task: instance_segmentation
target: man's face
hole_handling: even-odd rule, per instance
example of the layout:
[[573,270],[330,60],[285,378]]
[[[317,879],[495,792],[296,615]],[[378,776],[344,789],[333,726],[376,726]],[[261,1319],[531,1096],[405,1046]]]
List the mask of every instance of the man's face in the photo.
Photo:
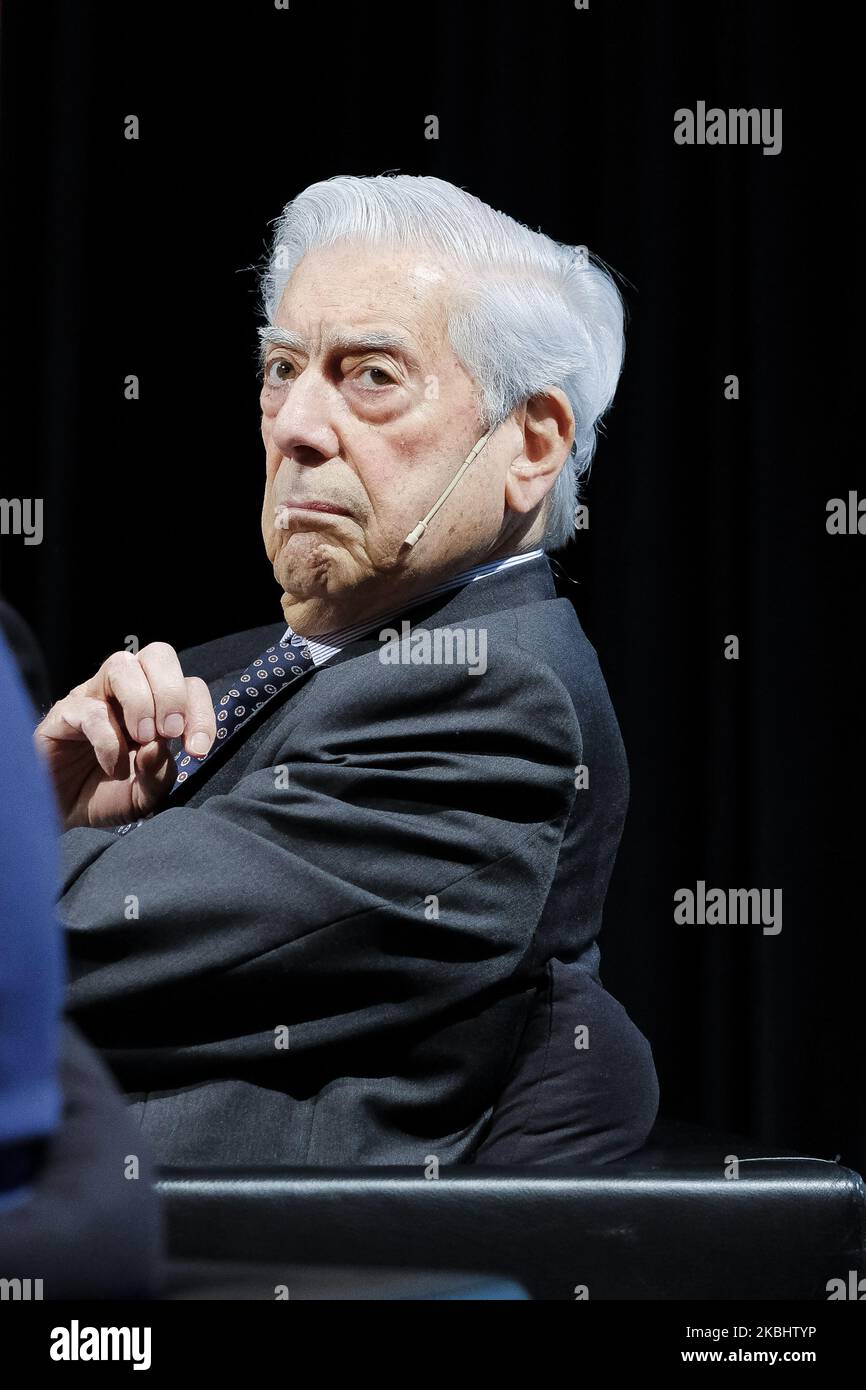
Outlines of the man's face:
[[[483,432],[476,385],[455,355],[447,337],[446,314],[456,286],[448,270],[420,252],[396,251],[353,243],[311,252],[298,265],[285,291],[273,325],[296,336],[296,346],[267,345],[261,401],[266,478],[262,525],[267,552],[284,593],[283,608],[311,620],[330,614],[350,590],[376,598],[379,590],[412,588],[412,581],[486,558],[503,525],[504,481],[510,459],[519,451],[519,431],[493,434],[413,551],[401,542],[432,505]],[[385,334],[398,341],[389,346],[371,346],[371,336]],[[337,510],[310,510],[311,502]]]

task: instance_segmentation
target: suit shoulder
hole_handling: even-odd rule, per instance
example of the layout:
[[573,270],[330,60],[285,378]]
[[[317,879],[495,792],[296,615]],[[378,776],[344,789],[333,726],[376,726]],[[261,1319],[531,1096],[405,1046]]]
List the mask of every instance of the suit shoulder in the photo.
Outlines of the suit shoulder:
[[573,702],[548,650],[542,644],[530,651],[520,641],[514,609],[451,619],[448,623],[394,624],[362,643],[351,657],[322,667],[316,678],[329,688],[327,699],[306,710],[308,720],[356,728],[371,723],[392,729],[418,721],[432,733],[436,728],[475,729],[494,736],[496,730],[526,727],[528,710],[532,729],[570,746],[579,736]]

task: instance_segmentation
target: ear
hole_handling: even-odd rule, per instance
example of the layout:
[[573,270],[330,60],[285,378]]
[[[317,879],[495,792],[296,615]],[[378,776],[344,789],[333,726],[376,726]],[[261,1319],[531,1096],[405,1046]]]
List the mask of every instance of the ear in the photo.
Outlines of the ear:
[[510,464],[506,478],[505,499],[507,506],[515,512],[528,513],[538,507],[553,486],[567,459],[574,439],[574,416],[567,396],[558,388],[530,397],[515,418],[523,434],[523,449]]

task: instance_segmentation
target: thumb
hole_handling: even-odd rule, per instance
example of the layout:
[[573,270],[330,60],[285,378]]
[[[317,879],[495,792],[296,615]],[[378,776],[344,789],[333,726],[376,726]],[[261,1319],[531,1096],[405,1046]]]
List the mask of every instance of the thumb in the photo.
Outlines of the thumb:
[[157,739],[140,746],[135,752],[135,774],[142,798],[146,805],[145,809],[150,809],[167,794],[176,779],[177,771],[176,763],[165,741]]

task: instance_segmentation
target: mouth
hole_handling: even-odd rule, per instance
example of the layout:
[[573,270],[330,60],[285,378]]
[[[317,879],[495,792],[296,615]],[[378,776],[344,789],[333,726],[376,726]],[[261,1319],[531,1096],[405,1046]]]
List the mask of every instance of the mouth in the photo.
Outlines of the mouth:
[[344,516],[348,517],[352,515],[348,510],[332,503],[318,500],[302,501],[290,498],[276,505],[273,525],[276,530],[288,530],[291,525],[291,516],[293,512],[303,512],[325,516]]
[[295,498],[286,498],[284,502],[279,503],[280,507],[285,507],[286,512],[334,512],[339,517],[353,516],[345,507],[338,507],[335,502],[300,502]]

